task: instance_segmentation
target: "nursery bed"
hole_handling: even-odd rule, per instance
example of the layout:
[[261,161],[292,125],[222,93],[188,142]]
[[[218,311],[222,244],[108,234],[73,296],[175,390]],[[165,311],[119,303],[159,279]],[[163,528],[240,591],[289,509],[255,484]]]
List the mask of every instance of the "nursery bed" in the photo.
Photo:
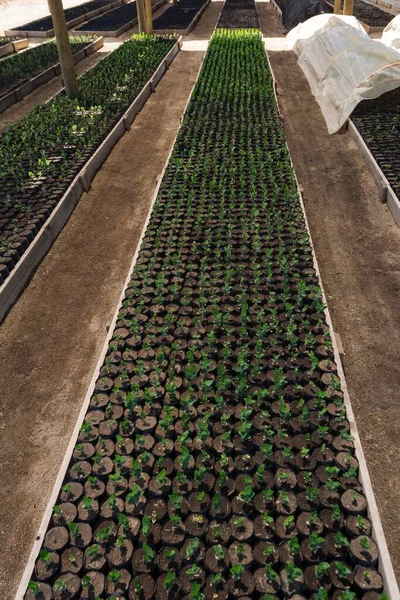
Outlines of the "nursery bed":
[[[71,28],[81,23],[113,8],[122,4],[123,0],[92,0],[83,4],[64,10],[68,28]],[[21,34],[31,37],[52,37],[54,33],[53,25],[51,15],[47,16],[24,25],[5,32],[6,35]]]
[[[117,37],[132,27],[138,22],[136,2],[133,1],[88,22],[75,29],[76,32],[81,33],[87,33],[91,32],[103,35],[106,37]],[[167,0],[152,0],[152,12],[158,10]]]
[[0,36],[0,58],[19,51],[28,47],[28,40],[25,38],[14,36]]
[[182,35],[188,35],[195,26],[210,3],[211,0],[180,0],[177,6],[172,6],[169,8],[161,15],[154,20],[153,26],[155,33],[171,33],[178,32]]
[[[0,321],[3,319],[67,220],[83,191],[89,189],[92,179],[114,145],[129,127],[179,50],[179,43],[176,38],[138,35],[122,45],[80,78],[80,98],[71,101],[61,92],[46,104],[36,108],[23,119],[5,130],[0,139],[0,198],[2,202],[0,217],[0,272],[3,282],[0,288]],[[121,92],[115,94],[119,86]]]
[[[58,59],[58,53],[55,40],[29,49],[22,54],[10,57],[0,63],[0,114],[30,93],[56,76],[60,75],[61,69]],[[75,65],[76,64],[102,47],[104,42],[102,37],[97,39],[93,36],[83,36],[79,38],[70,39]]]
[[354,0],[354,16],[365,25],[368,32],[371,33],[382,30],[395,16],[379,8],[361,0]]
[[242,28],[260,28],[260,24],[258,15],[256,5],[254,0],[225,0],[217,26],[217,28],[233,29]]
[[44,598],[105,596],[133,600],[192,600],[261,597],[271,600],[301,594],[298,598],[368,598],[375,599],[382,588],[382,579],[376,568],[379,558],[367,511],[367,501],[358,478],[358,464],[345,408],[321,290],[295,178],[275,98],[273,81],[260,35],[253,32],[220,32],[214,35],[160,185],[148,226],[110,333],[104,360],[93,380],[71,448],[73,456],[67,456],[51,500],[17,596],[29,600],[40,592]]
[[[361,0],[354,0],[354,5],[353,14],[362,24],[366,31],[370,34],[382,31],[386,26],[395,16],[389,13],[388,13],[374,5],[368,3]],[[280,6],[284,6],[284,4],[288,0],[276,0]],[[333,10],[334,2],[326,0],[326,2]]]
[[386,201],[396,223],[400,227],[400,129],[399,125],[400,105],[400,87],[375,99],[361,101],[351,116],[349,131],[353,138],[358,144],[374,176],[380,191],[381,200]]

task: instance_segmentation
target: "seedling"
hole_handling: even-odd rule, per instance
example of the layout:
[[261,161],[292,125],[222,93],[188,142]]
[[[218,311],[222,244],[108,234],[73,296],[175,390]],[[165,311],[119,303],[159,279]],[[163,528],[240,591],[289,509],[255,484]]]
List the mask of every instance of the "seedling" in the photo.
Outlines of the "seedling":
[[233,578],[233,579],[238,580],[241,578],[244,572],[244,567],[240,565],[232,565],[230,569],[230,573]]
[[288,562],[286,566],[286,570],[287,576],[289,581],[294,581],[299,579],[302,577],[303,573],[302,569],[298,567],[295,567],[293,562]]
[[371,547],[371,545],[367,537],[362,537],[360,540],[360,544],[363,549],[365,550],[369,550]]
[[335,573],[342,579],[346,579],[351,573],[351,569],[350,569],[343,563],[338,561],[336,562],[335,563]]
[[173,586],[176,578],[176,573],[174,572],[170,572],[170,571],[166,574],[164,582],[164,588],[166,592],[169,592]]
[[28,590],[30,590],[35,598],[41,594],[41,590],[40,586],[37,582],[33,581],[30,581],[28,584]]
[[324,538],[319,536],[317,532],[312,532],[309,537],[309,547],[310,549],[313,553],[318,552],[319,549],[321,549],[325,541],[325,539]]
[[176,551],[175,549],[171,549],[167,548],[163,551],[163,555],[167,561],[173,561],[176,555]]
[[315,574],[317,578],[317,579],[321,579],[327,572],[330,567],[330,564],[326,562],[322,562],[318,564],[315,569]]
[[271,581],[277,581],[278,577],[278,575],[271,566],[270,564],[266,564],[264,567],[264,571],[268,580]]
[[190,590],[189,596],[191,600],[202,600],[204,599],[204,595],[201,591],[201,585],[197,582],[193,582],[191,588],[191,592]]
[[196,536],[188,545],[186,549],[186,555],[189,559],[191,557],[195,554],[199,547],[200,543],[200,539]]

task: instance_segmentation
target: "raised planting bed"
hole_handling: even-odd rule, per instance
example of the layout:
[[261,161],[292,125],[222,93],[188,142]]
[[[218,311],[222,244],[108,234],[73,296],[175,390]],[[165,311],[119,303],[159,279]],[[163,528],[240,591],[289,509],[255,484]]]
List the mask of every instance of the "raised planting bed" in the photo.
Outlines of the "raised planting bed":
[[172,6],[165,11],[164,13],[154,20],[153,26],[155,32],[162,33],[169,33],[178,32],[183,35],[188,35],[193,29],[208,6],[211,0],[180,0],[176,6]]
[[[386,26],[395,16],[389,13],[388,13],[374,5],[368,3],[361,0],[354,0],[354,5],[353,14],[362,24],[366,31],[369,33],[379,32],[383,30]],[[325,2],[333,8],[335,2]],[[287,1],[287,0],[275,0],[279,2],[277,3]]]
[[371,169],[378,186],[381,200],[386,201],[396,223],[400,226],[400,103],[400,87],[375,99],[361,101],[352,114],[349,129],[350,134],[357,143],[363,153],[368,165]]
[[[100,34],[106,37],[117,37],[132,27],[138,22],[136,1],[133,1],[92,20],[75,29],[78,33],[89,32]],[[152,0],[152,8],[153,12],[165,4],[166,0]]]
[[[5,110],[42,85],[61,73],[56,42],[52,41],[32,48],[23,53],[9,57],[4,60],[0,61],[0,113]],[[103,38],[95,38],[95,36],[83,36],[70,39],[71,46],[75,64],[99,49],[104,43]]]
[[213,36],[158,192],[141,247],[109,336],[109,344],[93,382],[50,503],[17,598],[112,598],[120,600],[210,600],[245,599],[375,600],[382,589],[377,543],[373,540],[366,495],[358,477],[359,465],[345,407],[325,308],[296,181],[274,93],[274,84],[259,31],[220,32]]
[[231,29],[244,28],[260,28],[260,24],[256,5],[254,0],[225,0],[219,19],[217,26],[219,28]]
[[88,190],[97,171],[114,146],[131,124],[179,50],[179,42],[176,37],[135,35],[79,78],[79,97],[69,100],[62,91],[46,104],[37,107],[19,122],[8,127],[0,138],[0,275],[2,283],[0,287],[0,321],[2,320],[63,227],[84,190]]
[[0,58],[8,55],[28,47],[28,40],[25,38],[14,36],[0,36]]
[[[64,10],[68,28],[71,28],[88,19],[90,19],[121,4],[123,0],[90,0],[89,2],[70,8]],[[5,32],[6,35],[23,34],[29,37],[52,37],[54,34],[52,19],[50,15],[28,23],[24,25]]]

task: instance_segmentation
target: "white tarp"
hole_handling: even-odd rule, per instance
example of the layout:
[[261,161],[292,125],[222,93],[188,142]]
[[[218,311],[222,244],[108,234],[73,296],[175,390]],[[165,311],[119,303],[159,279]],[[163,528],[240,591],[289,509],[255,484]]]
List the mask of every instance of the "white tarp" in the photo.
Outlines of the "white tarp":
[[382,34],[381,42],[387,46],[395,49],[400,50],[400,15],[398,15],[387,25]]
[[302,46],[300,42],[299,46],[295,46],[297,41],[301,42],[301,40],[310,41],[313,36],[335,25],[339,21],[355,28],[361,36],[368,38],[369,37],[367,33],[360,23],[354,16],[335,15],[331,14],[323,14],[313,17],[298,25],[289,32],[286,37],[289,47],[294,50],[297,54],[301,53]]
[[400,86],[400,52],[370,38],[355,17],[345,17],[337,15],[320,15],[310,19],[293,30],[289,35],[293,49],[299,57],[298,62],[307,78],[313,93],[320,106],[328,128],[329,133],[334,133],[340,129],[360,101],[364,99],[375,98],[386,92]]

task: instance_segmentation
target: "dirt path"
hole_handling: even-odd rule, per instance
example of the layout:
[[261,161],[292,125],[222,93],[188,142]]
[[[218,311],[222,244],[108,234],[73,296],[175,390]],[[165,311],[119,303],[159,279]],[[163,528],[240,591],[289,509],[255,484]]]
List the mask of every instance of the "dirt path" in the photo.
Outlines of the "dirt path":
[[[176,134],[181,116],[202,61],[203,51],[182,51],[178,56],[128,133],[118,143],[95,180],[92,190],[81,199],[69,222],[36,273],[31,283],[9,314],[0,331],[0,377],[2,393],[0,448],[1,511],[0,524],[0,597],[5,600],[13,598],[62,460],[102,345],[145,220],[155,188],[157,176],[161,173]],[[215,2],[209,7],[199,23],[195,36],[208,38],[213,28],[223,3]]]
[[[400,580],[400,494],[400,465],[398,459],[400,432],[398,389],[400,378],[400,326],[399,311],[400,289],[400,231],[395,225],[387,208],[380,204],[375,184],[360,154],[348,134],[329,136],[320,110],[310,91],[307,81],[297,64],[296,56],[291,52],[268,52],[278,86],[280,108],[283,113],[288,142],[299,182],[304,186],[306,211],[335,330],[340,333],[345,353],[346,378],[384,529],[398,580]],[[280,24],[270,5],[264,5],[261,9],[264,36],[279,36]]]

